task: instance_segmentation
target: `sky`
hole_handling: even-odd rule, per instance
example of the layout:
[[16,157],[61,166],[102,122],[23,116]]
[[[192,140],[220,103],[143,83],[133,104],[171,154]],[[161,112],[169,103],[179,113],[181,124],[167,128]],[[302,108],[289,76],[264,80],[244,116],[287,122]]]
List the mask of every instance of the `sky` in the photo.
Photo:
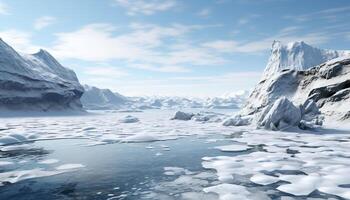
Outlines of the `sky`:
[[197,0],[34,0],[30,1],[18,0],[0,0],[0,37],[17,50],[24,53],[35,53],[41,48],[47,50],[63,65],[75,71],[81,83],[108,89],[129,96],[155,95],[160,96],[212,97],[243,90],[250,90],[258,82],[268,60],[271,45],[274,40],[279,40],[285,43],[296,41],[303,41],[317,47],[331,49],[350,49],[350,1],[346,0]]

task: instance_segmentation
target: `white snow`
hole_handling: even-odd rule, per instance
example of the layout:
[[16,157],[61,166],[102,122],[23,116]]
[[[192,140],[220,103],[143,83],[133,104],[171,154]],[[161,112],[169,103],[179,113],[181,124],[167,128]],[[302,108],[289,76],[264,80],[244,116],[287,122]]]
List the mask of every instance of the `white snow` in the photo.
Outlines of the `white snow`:
[[[309,106],[305,103],[311,99],[313,100],[327,121],[343,120],[349,111],[347,106],[350,102],[348,83],[350,72],[349,74],[350,51],[344,51],[322,50],[312,47],[302,42],[298,42],[287,45],[284,45],[279,42],[274,42],[271,56],[261,81],[257,84],[240,113],[243,116],[259,115],[265,108],[270,106],[280,98],[284,97],[288,99],[297,107],[300,105]],[[303,119],[302,127],[307,128],[316,128],[322,124],[323,119],[317,119],[313,118],[311,124],[309,119]]]
[[52,164],[57,163],[60,161],[56,159],[47,159],[45,160],[39,161],[38,164]]
[[139,119],[136,117],[129,115],[128,115],[124,117],[119,120],[119,122],[124,123],[134,123],[139,122]]
[[80,164],[65,164],[61,165],[55,168],[58,170],[68,170],[81,168],[85,167],[84,165]]
[[[267,151],[258,152],[260,151],[240,155],[228,156],[204,157],[202,164],[205,169],[213,169],[216,171],[219,181],[223,183],[231,183],[238,176],[250,176],[250,181],[260,185],[269,185],[281,181],[286,181],[286,182],[274,189],[296,196],[307,196],[317,190],[329,194],[345,198],[350,198],[348,188],[341,187],[341,185],[348,185],[350,181],[345,174],[350,173],[350,160],[348,156],[350,152],[347,146],[350,139],[346,131],[333,135],[329,133],[317,134],[304,133],[257,130],[252,130],[233,140],[246,143],[249,145],[263,145]],[[282,173],[293,170],[303,174],[293,174],[287,175]],[[297,152],[293,155],[286,150],[291,149]]]
[[[226,152],[224,156],[203,157],[202,166],[214,173],[215,181],[210,182],[204,177],[199,178],[182,168],[168,168],[164,171],[172,177],[183,176],[167,187],[176,188],[194,188],[200,196],[209,195],[201,190],[205,188],[222,184],[251,183],[266,185],[273,191],[282,190],[293,195],[304,195],[314,189],[325,193],[349,199],[348,189],[340,186],[350,184],[345,174],[350,174],[350,153],[349,146],[350,142],[349,131],[332,129],[327,130],[327,126],[315,133],[297,130],[289,132],[258,130],[253,127],[228,127],[222,126],[221,122],[201,123],[194,121],[169,120],[173,113],[172,111],[164,111],[155,110],[132,114],[143,123],[124,124],[117,121],[120,117],[121,113],[99,113],[92,115],[61,117],[29,117],[5,118],[1,119],[3,129],[0,133],[0,137],[7,137],[15,133],[27,138],[35,133],[37,139],[80,138],[87,138],[86,143],[93,142],[97,144],[106,144],[118,142],[145,142],[175,139],[188,136],[197,136],[203,138],[204,143],[209,137],[220,143],[221,135],[228,136],[225,140],[233,143],[225,145],[224,150],[243,150],[244,152],[231,154]],[[160,159],[155,155],[162,155],[158,152],[164,149],[169,149],[167,144],[154,145],[154,159]],[[52,171],[59,173],[63,169],[74,170],[81,166],[62,166]],[[257,193],[254,186],[242,186],[252,193],[246,198],[254,199],[252,195]],[[27,148],[20,145],[9,146],[5,145],[0,148],[17,149],[23,149]],[[255,148],[250,151],[244,151],[253,146],[261,146],[262,151]],[[299,174],[283,174],[289,170],[300,172]],[[272,183],[284,180],[279,188]],[[49,171],[48,175],[55,174],[49,170],[42,170],[44,175]],[[305,190],[296,189],[300,182]],[[299,176],[295,180],[286,176]],[[15,177],[19,176],[17,172],[13,172]],[[221,195],[231,196],[229,192]],[[8,178],[12,174],[7,174],[4,179]],[[162,157],[168,156],[166,151]],[[216,151],[219,155],[224,153]],[[57,167],[49,165],[44,167]],[[241,180],[242,175],[246,180]],[[318,181],[313,180],[318,176]],[[31,174],[29,171],[24,174]],[[185,181],[194,181],[189,183]]]
[[244,144],[231,144],[233,145],[228,145],[215,147],[216,149],[220,149],[221,151],[228,152],[246,151],[246,150],[250,149],[250,147]]
[[249,195],[252,194],[243,186],[237,185],[224,183],[219,185],[208,187],[203,189],[204,192],[208,193],[210,192],[218,194],[220,200],[236,200],[249,199]]
[[114,109],[118,109],[126,107],[127,102],[128,103],[129,99],[121,94],[115,93],[108,89],[101,89],[93,86],[85,85],[84,84],[84,89],[85,91],[81,98],[81,102],[82,102],[84,108],[89,110],[93,110]]
[[262,173],[257,173],[259,174],[255,174],[250,178],[250,182],[251,181],[257,184],[263,185],[267,185],[275,183],[279,181],[280,179],[277,177],[266,175]]
[[191,118],[195,115],[192,113],[186,113],[181,111],[177,111],[172,119],[175,120],[185,120],[183,121],[191,120]]
[[319,49],[311,46],[303,42],[293,42],[286,44],[284,44],[279,41],[275,41],[272,45],[271,54],[267,65],[262,77],[262,80],[268,79],[272,75],[285,69],[307,70],[312,67],[333,59],[347,55],[350,55],[350,51],[340,51]]
[[300,122],[302,117],[300,108],[294,106],[292,102],[290,102],[287,98],[283,97],[275,101],[274,104],[271,106],[266,107],[262,112],[260,119],[258,120],[259,126],[261,126],[267,129],[278,130],[282,130],[291,126],[295,126],[299,125]]
[[0,166],[14,165],[13,164],[15,163],[8,161],[0,161]]

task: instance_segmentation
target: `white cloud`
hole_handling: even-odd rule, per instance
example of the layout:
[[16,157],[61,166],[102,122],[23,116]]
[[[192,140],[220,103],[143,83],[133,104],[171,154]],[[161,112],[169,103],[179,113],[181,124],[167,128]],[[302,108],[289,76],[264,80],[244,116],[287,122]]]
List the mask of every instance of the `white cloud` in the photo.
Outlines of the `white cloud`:
[[33,53],[39,50],[41,48],[40,47],[33,44],[31,40],[32,35],[31,34],[27,32],[21,31],[14,29],[10,29],[8,30],[0,31],[0,38],[2,38],[2,39],[16,50],[20,51],[21,52]]
[[207,8],[205,8],[201,10],[197,13],[198,16],[203,17],[208,17],[211,13],[212,12],[211,9]]
[[98,66],[99,65],[92,67],[84,67],[83,73],[89,75],[96,77],[112,78],[116,78],[123,77],[128,75],[128,73],[116,67],[110,66],[102,66],[104,65]]
[[169,10],[173,8],[177,5],[177,1],[173,0],[115,0],[115,1],[118,5],[127,9],[127,14],[130,15],[142,14],[147,15],[152,15],[156,13],[156,12],[165,11]]
[[314,12],[310,12],[306,14],[301,15],[285,16],[285,18],[295,20],[301,22],[312,20],[316,20],[325,19],[331,21],[336,21],[336,20],[339,16],[343,16],[348,13],[349,13],[350,9],[350,6],[340,6],[342,7],[328,8],[330,9],[319,10]]
[[4,3],[2,2],[0,2],[0,14],[3,15],[9,15],[10,14],[8,6]]
[[252,20],[257,18],[261,16],[260,15],[254,14],[244,17],[243,17],[239,19],[238,20],[238,25],[243,25],[247,24],[252,21]]
[[127,62],[129,66],[141,66],[152,71],[169,72],[186,72],[189,70],[182,66],[205,65],[218,64],[224,62],[222,58],[211,51],[210,49],[201,47],[197,44],[193,44],[190,40],[186,39],[186,34],[193,31],[207,28],[213,26],[189,25],[174,24],[167,26],[160,26],[149,24],[134,24],[129,25],[130,31],[119,35],[115,26],[108,24],[91,24],[83,27],[73,32],[61,33],[56,34],[58,38],[54,45],[50,50],[55,55],[61,58],[74,58],[89,61],[102,61],[119,60]]
[[297,34],[296,31],[299,27],[288,27],[283,29],[277,34],[269,37],[263,38],[259,40],[247,42],[241,42],[233,40],[220,40],[208,42],[203,44],[203,46],[214,49],[221,52],[228,53],[232,53],[236,52],[243,53],[256,53],[264,51],[270,49],[271,45],[274,40],[279,40],[283,42],[305,41],[306,42],[313,45],[317,45],[322,44],[330,40],[332,34],[324,32],[319,32],[303,34]]
[[34,24],[34,28],[37,30],[40,30],[52,24],[56,21],[56,18],[49,16],[44,16],[42,17],[41,17],[35,20]]
[[239,44],[238,43],[238,42],[231,40],[216,40],[218,41],[208,42],[203,44],[203,46],[210,48],[215,49],[221,52],[232,52],[236,50]]
[[[125,85],[113,88],[112,89],[126,95],[134,96],[141,95],[151,95],[149,94],[164,96],[179,96],[198,97],[219,96],[228,92],[236,91],[241,90],[248,90],[254,87],[261,75],[261,72],[247,71],[249,72],[238,72],[214,75],[212,76],[190,76],[176,77],[165,79],[151,79],[130,81],[128,85]],[[119,85],[114,83],[109,85]]]
[[179,73],[190,72],[190,70],[182,66],[173,66],[155,67],[150,65],[144,64],[136,64],[138,65],[133,65],[132,67],[140,69],[148,70],[148,71],[165,72],[170,72]]

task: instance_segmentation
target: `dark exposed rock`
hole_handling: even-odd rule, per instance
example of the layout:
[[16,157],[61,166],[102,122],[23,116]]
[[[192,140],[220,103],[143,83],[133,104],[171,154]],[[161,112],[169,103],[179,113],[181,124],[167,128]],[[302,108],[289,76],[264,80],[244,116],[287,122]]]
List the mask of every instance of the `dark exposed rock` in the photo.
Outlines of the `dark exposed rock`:
[[317,102],[318,101],[321,99],[326,98],[328,98],[332,96],[338,92],[344,89],[350,88],[350,80],[347,80],[339,83],[326,86],[313,89],[309,94],[309,99],[312,99]]
[[81,111],[82,107],[80,102],[80,98],[84,91],[73,71],[62,66],[54,57],[44,50],[40,50],[38,53],[30,55],[19,54],[12,48],[0,39],[0,108],[14,110],[28,110],[43,111],[54,110],[77,109]]

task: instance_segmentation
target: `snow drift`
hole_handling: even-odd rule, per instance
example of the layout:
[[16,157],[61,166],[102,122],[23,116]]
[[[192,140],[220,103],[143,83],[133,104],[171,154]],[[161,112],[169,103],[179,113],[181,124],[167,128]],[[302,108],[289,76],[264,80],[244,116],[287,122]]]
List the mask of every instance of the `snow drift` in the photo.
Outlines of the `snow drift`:
[[36,110],[43,111],[69,109],[81,109],[80,98],[84,91],[77,78],[75,73],[71,70],[64,67],[52,56],[46,50],[41,50],[37,53],[29,55],[21,54],[17,53],[13,48],[0,39],[0,108],[12,110]]

